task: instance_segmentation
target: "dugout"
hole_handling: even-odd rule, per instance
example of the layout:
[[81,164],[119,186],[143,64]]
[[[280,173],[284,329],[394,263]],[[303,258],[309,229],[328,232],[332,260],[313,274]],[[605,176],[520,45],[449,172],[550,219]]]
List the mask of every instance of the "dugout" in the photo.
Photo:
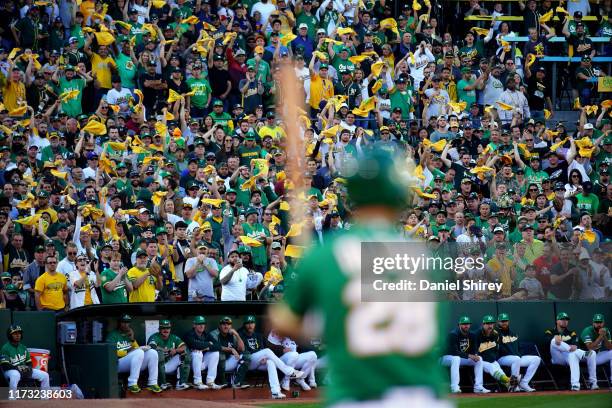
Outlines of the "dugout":
[[[180,335],[189,330],[194,316],[203,315],[208,320],[207,331],[215,329],[221,316],[228,316],[233,319],[235,328],[239,328],[245,316],[249,314],[256,315],[259,321],[258,327],[264,331],[268,330],[265,316],[268,304],[264,302],[249,303],[239,302],[223,302],[205,303],[178,302],[174,303],[142,303],[107,305],[94,305],[57,314],[50,312],[13,312],[0,309],[0,329],[5,337],[7,327],[11,324],[20,324],[24,330],[24,345],[33,348],[51,349],[52,359],[48,362],[53,385],[66,383],[66,372],[70,382],[77,383],[88,397],[104,398],[119,397],[120,393],[114,347],[102,342],[109,331],[116,327],[117,319],[126,312],[133,317],[132,326],[139,344],[145,344],[145,321],[156,321],[162,318],[170,319],[173,323],[175,332]],[[610,302],[568,302],[534,301],[512,302],[474,301],[470,302],[449,302],[444,326],[449,331],[455,328],[459,316],[468,315],[472,320],[473,329],[479,327],[482,317],[487,314],[496,316],[503,311],[510,314],[512,329],[520,335],[522,341],[531,341],[541,346],[544,339],[544,330],[554,326],[556,312],[566,311],[571,316],[570,327],[578,332],[590,324],[594,313],[604,313],[608,326],[612,326],[612,307]],[[74,321],[77,325],[77,343],[61,347],[58,340],[57,325],[61,321]],[[62,350],[65,356],[62,360]]]

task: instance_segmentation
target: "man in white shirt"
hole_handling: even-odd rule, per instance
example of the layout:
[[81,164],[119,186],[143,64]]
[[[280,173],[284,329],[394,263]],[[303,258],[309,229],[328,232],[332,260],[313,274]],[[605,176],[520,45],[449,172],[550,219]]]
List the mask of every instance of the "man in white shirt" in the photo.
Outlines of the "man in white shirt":
[[261,0],[253,5],[250,15],[253,17],[256,11],[260,12],[261,17],[259,23],[263,25],[267,22],[271,14],[276,10],[276,6],[268,0]]
[[113,76],[112,81],[112,89],[108,91],[107,96],[107,102],[112,105],[118,105],[121,113],[128,112],[130,107],[128,103],[132,95],[131,91],[127,88],[121,86],[121,80],[119,76]]
[[242,260],[237,250],[233,250],[229,252],[228,259],[228,264],[220,271],[220,279],[222,286],[221,301],[245,301],[246,297],[248,276],[248,270],[242,266]]
[[516,82],[513,77],[506,80],[506,90],[501,93],[499,100],[504,104],[512,106],[513,110],[505,110],[498,107],[499,118],[500,118],[503,124],[509,124],[512,120],[515,111],[521,115],[523,123],[526,123],[530,117],[530,111],[527,99],[523,93],[516,90]]
[[198,247],[198,256],[187,259],[184,270],[186,276],[189,280],[188,285],[188,301],[200,301],[207,302],[216,300],[213,287],[213,279],[218,276],[218,267],[216,262],[213,258],[207,257],[208,247],[201,243]]
[[498,101],[500,97],[503,92],[503,85],[500,79],[501,73],[503,67],[499,65],[495,65],[491,70],[485,83],[483,95],[483,103],[486,105],[494,105]]

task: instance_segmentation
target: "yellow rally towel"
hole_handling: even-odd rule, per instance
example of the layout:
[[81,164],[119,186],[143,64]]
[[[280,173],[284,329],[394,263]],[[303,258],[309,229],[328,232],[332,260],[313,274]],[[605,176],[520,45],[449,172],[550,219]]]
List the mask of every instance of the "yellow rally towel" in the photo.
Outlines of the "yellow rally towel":
[[15,222],[21,224],[21,225],[32,226],[36,225],[41,218],[43,214],[36,214],[34,215],[15,220]]
[[417,187],[412,187],[412,189],[416,192],[419,197],[426,198],[435,199],[437,196],[433,194],[425,193],[419,188]]
[[9,111],[9,116],[17,116],[15,117],[23,116],[27,111],[27,106],[22,106],[20,107]]
[[245,236],[240,236],[239,238],[242,242],[244,244],[251,247],[259,247],[263,245],[259,240]]
[[527,59],[526,67],[531,67],[536,60],[536,56],[533,54],[528,54]]
[[551,20],[553,16],[553,11],[552,9],[550,10],[539,18],[539,22],[541,23],[545,23]]
[[371,70],[372,74],[376,77],[380,76],[381,71],[385,62],[383,61],[378,61],[373,64],[372,63]]
[[465,110],[467,106],[467,102],[463,101],[459,102],[448,102],[448,104],[452,109],[455,113],[459,113]]
[[108,45],[112,44],[115,40],[114,36],[111,33],[107,32],[96,32],[94,34],[99,45]]
[[166,191],[157,191],[153,193],[152,198],[152,202],[153,202],[155,206],[160,206],[162,199],[169,193]]
[[473,27],[469,30],[475,32],[476,34],[480,36],[480,35],[484,36],[488,35],[489,31],[489,29],[481,28],[477,27]]
[[65,103],[72,99],[76,98],[80,93],[80,91],[78,90],[73,90],[71,91],[66,91],[59,95],[59,99],[63,102]]
[[286,237],[291,237],[298,236],[302,234],[302,229],[303,225],[300,223],[295,223],[291,225],[289,230],[286,235]]
[[189,17],[180,21],[181,24],[185,24],[194,25],[198,23],[200,21],[198,17],[192,15],[192,16]]
[[297,37],[295,34],[291,33],[287,33],[279,40],[283,46],[287,46],[290,42],[297,38]]
[[419,4],[418,0],[413,0],[412,7],[413,10],[417,11],[421,10],[422,6]]
[[500,101],[497,101],[498,106],[503,110],[509,111],[514,109],[513,106],[506,104]]
[[107,130],[105,125],[95,120],[90,120],[85,126],[82,130],[91,134],[96,135],[103,135],[107,133]]
[[285,255],[286,257],[297,258],[301,258],[306,247],[294,245],[287,245],[285,249]]
[[202,198],[201,201],[201,203],[208,204],[212,206],[217,208],[221,206],[221,205],[226,201],[222,199]]
[[[352,28],[346,27],[341,28],[337,29],[336,33],[339,35],[344,35],[355,34],[354,30]],[[381,28],[382,26],[382,20],[381,22]]]
[[550,118],[552,114],[550,110],[544,109],[544,116],[546,120]]
[[426,147],[430,147],[433,150],[440,152],[443,150],[447,143],[446,139],[442,139],[437,142],[433,143],[428,139],[424,139],[422,144]]

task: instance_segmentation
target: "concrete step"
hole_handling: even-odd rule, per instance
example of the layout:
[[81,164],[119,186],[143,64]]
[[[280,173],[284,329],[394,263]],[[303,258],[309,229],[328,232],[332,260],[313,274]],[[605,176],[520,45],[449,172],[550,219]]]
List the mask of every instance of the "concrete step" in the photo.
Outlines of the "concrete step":
[[[130,393],[126,393],[126,398],[131,399],[143,399],[152,398],[157,399],[161,398],[166,399],[172,398],[187,399],[193,399],[209,401],[253,400],[262,400],[271,399],[271,389],[267,386],[259,386],[246,389],[237,389],[227,388],[215,391],[209,390],[199,390],[191,389],[180,391],[170,389],[158,394],[156,394],[144,389],[140,393],[134,394]],[[290,392],[283,391],[287,398],[293,400],[295,399],[304,400],[318,399],[320,393],[318,389],[307,391],[302,391],[301,388],[293,386]]]

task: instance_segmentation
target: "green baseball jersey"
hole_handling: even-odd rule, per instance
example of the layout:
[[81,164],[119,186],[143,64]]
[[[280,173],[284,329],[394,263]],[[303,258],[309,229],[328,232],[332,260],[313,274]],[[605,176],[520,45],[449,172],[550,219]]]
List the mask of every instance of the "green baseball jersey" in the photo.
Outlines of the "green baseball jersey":
[[0,350],[0,365],[7,365],[12,367],[10,368],[15,368],[24,365],[31,365],[31,358],[29,352],[25,346],[20,343],[15,345],[10,342],[6,342]]
[[258,159],[263,157],[262,150],[260,146],[247,147],[246,145],[242,145],[238,147],[238,154],[240,157],[240,166],[250,166],[251,159]]
[[179,337],[171,333],[167,339],[164,339],[159,332],[150,336],[147,343],[150,346],[155,349],[159,349],[163,350],[166,360],[169,356],[169,350],[174,349],[181,347],[184,343]]
[[118,283],[113,291],[107,291],[104,285],[114,280],[117,275],[118,274],[109,268],[103,270],[101,274],[101,282],[103,287],[101,291],[102,297],[102,303],[128,303],[128,295],[126,287],[124,280],[122,280]]
[[110,332],[107,337],[106,342],[112,344],[116,344],[117,352],[117,357],[122,357],[126,355],[132,348],[134,341],[130,340],[128,335],[119,331],[120,330],[115,330]]
[[[599,337],[599,333],[595,331],[594,326],[590,326],[585,328],[582,332],[580,336],[580,343],[585,346],[584,348],[586,349],[586,345],[594,341]],[[598,352],[606,350],[605,349],[602,341],[594,351]],[[607,338],[610,339],[610,332],[608,328],[604,328],[607,333]]]
[[441,340],[443,339],[439,304],[434,302],[361,302],[361,242],[392,242],[401,240],[391,226],[378,221],[374,226],[353,225],[351,230],[328,236],[324,246],[316,246],[308,250],[297,265],[294,278],[288,280],[285,301],[290,311],[297,316],[304,316],[309,310],[317,310],[324,314],[323,332],[328,352],[330,376],[334,380],[327,391],[327,403],[331,405],[346,400],[360,401],[380,399],[389,389],[401,387],[429,387],[435,394],[441,395],[446,380],[439,364]]
[[76,117],[82,113],[82,92],[86,85],[86,83],[84,79],[77,77],[71,80],[67,80],[65,77],[61,77],[57,89],[59,95],[66,92],[75,91],[79,91],[77,96],[65,102],[62,102],[61,107],[62,111],[66,113],[69,117]]

